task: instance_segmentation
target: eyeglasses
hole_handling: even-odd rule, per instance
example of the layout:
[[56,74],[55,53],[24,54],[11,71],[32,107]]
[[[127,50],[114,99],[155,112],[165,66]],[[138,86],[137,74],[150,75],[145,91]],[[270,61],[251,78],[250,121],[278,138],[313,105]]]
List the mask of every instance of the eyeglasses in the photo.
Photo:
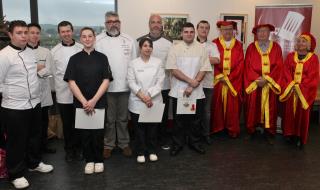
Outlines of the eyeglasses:
[[108,21],[104,22],[107,24],[120,24],[120,20],[110,20]]

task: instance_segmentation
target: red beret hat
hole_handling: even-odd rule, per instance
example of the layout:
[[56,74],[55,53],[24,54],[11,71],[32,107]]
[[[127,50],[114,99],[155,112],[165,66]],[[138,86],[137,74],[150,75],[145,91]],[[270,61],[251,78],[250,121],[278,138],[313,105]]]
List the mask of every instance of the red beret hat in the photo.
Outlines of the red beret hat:
[[218,21],[216,24],[217,28],[221,28],[221,26],[229,26],[229,25],[233,26],[233,29],[236,30],[237,30],[237,23],[233,21]]
[[264,27],[268,27],[270,31],[275,31],[275,27],[273,25],[269,24],[258,24],[260,25],[256,25],[252,30],[252,33],[255,34],[256,34],[258,29]]
[[300,39],[301,37],[306,39],[310,44],[310,51],[313,52],[314,52],[316,45],[316,40],[314,36],[310,33],[309,32],[305,32],[299,35]]

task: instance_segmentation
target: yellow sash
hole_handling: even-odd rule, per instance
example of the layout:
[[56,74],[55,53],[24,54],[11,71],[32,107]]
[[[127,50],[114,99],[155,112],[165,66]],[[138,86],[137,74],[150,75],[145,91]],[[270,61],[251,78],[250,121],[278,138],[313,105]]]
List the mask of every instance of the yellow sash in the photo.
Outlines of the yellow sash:
[[294,61],[296,64],[296,66],[294,76],[294,80],[290,82],[290,83],[283,93],[280,97],[280,101],[285,101],[289,99],[293,92],[292,89],[294,88],[297,93],[294,93],[293,102],[293,111],[295,116],[296,111],[297,103],[298,98],[301,102],[303,109],[308,109],[309,105],[303,95],[299,85],[301,83],[303,71],[303,67],[304,63],[310,59],[312,57],[313,53],[309,52],[303,60],[299,60],[298,58],[298,54],[299,53],[295,52],[294,57]]
[[215,77],[214,82],[214,86],[219,82],[222,77],[225,80],[226,84],[223,84],[222,89],[222,97],[224,116],[226,112],[227,100],[227,96],[228,90],[230,90],[232,95],[237,97],[237,93],[230,81],[228,77],[231,71],[231,53],[236,41],[234,38],[231,41],[231,43],[229,48],[227,48],[224,39],[221,37],[219,37],[219,40],[224,50],[223,65],[223,72]]

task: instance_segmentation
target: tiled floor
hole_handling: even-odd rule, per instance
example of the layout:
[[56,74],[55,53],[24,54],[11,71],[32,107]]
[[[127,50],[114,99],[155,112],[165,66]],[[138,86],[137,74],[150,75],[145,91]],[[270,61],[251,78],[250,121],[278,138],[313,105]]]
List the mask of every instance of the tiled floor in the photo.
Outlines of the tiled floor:
[[[199,155],[185,147],[181,154],[175,157],[169,156],[169,151],[160,151],[159,156],[159,161],[155,163],[148,162],[142,165],[136,163],[135,157],[131,158],[124,158],[119,151],[114,153],[110,159],[105,161],[105,173],[87,176],[83,174],[84,162],[78,162],[66,163],[64,159],[63,142],[60,140],[56,140],[52,143],[59,150],[56,154],[43,156],[45,161],[54,165],[55,169],[53,173],[48,174],[26,173],[26,177],[31,184],[29,190],[139,190],[143,189],[150,190],[156,190],[160,189],[169,190],[202,190],[246,189],[250,190],[255,189],[261,190],[282,189],[298,189],[315,190],[320,189],[320,133],[318,124],[313,124],[310,128],[310,137],[307,146],[302,150],[298,150],[293,146],[287,144],[279,134],[277,137],[273,146],[267,144],[263,138],[258,136],[255,140],[245,140],[244,135],[238,139],[229,139],[223,135],[215,136],[213,145],[206,147],[207,151],[206,155]],[[0,190],[6,190],[13,189],[12,185],[8,182],[2,181],[0,184]]]

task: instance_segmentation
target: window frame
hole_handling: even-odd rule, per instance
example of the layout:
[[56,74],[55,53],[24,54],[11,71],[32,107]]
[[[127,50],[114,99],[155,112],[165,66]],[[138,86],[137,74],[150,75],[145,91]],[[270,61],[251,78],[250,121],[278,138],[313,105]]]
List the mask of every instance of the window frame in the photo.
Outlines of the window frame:
[[[30,10],[31,22],[34,23],[39,23],[38,12],[38,0],[30,0]],[[2,0],[0,0],[0,16],[3,17],[3,5]],[[114,0],[115,6],[115,8],[114,6],[116,12],[118,12],[118,0]]]

